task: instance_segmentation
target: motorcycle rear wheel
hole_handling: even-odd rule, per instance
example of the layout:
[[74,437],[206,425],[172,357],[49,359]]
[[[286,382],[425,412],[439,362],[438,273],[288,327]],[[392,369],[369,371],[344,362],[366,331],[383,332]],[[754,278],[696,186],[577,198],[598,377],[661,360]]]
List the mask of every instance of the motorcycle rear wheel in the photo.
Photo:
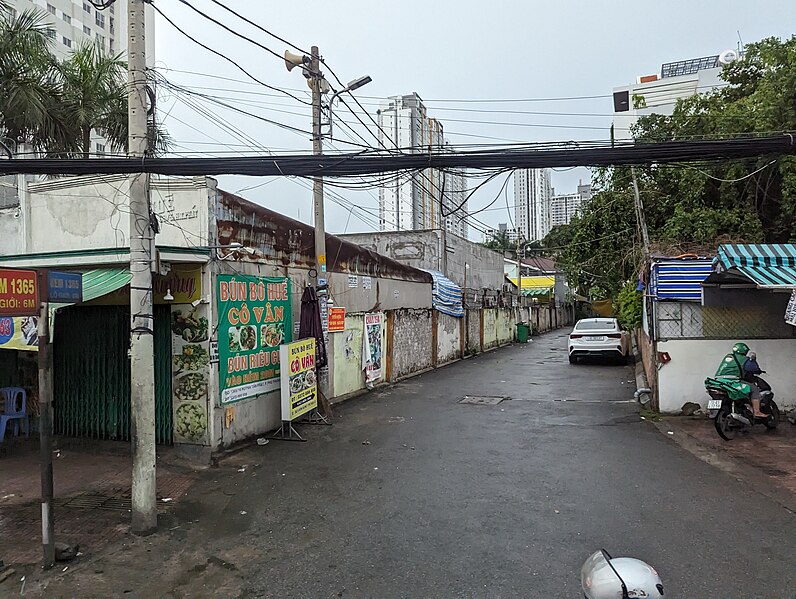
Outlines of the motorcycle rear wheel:
[[776,429],[780,418],[780,415],[778,407],[772,400],[769,405],[770,412],[770,416],[764,423],[767,429],[771,430]]
[[731,417],[731,410],[726,407],[722,407],[719,411],[714,420],[714,424],[717,432],[721,438],[727,441],[731,441],[735,438],[738,428],[734,424],[733,420]]

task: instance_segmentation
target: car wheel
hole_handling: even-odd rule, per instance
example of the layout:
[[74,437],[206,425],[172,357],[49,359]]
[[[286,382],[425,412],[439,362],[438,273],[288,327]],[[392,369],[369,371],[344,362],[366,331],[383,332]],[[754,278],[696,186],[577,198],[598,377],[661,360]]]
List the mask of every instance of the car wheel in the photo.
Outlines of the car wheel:
[[572,364],[577,364],[577,357],[574,355],[570,354],[569,357],[569,363]]

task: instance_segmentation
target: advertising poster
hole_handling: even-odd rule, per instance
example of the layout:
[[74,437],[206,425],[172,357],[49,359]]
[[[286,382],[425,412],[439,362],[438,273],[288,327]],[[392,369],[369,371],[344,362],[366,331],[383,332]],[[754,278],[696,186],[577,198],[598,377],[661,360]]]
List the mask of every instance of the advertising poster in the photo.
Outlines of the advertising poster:
[[202,305],[195,307],[188,304],[172,306],[170,327],[172,343],[172,381],[174,436],[174,441],[178,443],[197,444],[206,444],[208,425],[207,405],[210,356],[209,349],[209,324]]
[[365,371],[365,377],[366,383],[372,383],[382,377],[382,360],[383,356],[382,347],[382,313],[366,313],[364,318],[363,353],[362,364]]
[[343,332],[345,329],[345,317],[346,311],[344,307],[330,307],[328,315],[328,332]]
[[317,407],[317,381],[315,368],[316,352],[316,343],[315,338],[309,338],[282,345],[280,349],[282,364],[287,365],[281,371],[281,408],[283,421],[292,421]]
[[784,318],[786,323],[793,326],[796,326],[796,291],[793,291],[787,305],[785,314]]
[[7,349],[31,351],[38,351],[38,338],[37,327],[38,319],[35,317],[2,317],[0,320],[0,349]]
[[290,297],[290,281],[286,278],[272,278],[238,274],[217,276],[219,367],[221,404],[227,404],[280,389],[280,345],[291,340],[293,327]]
[[0,316],[37,316],[40,309],[39,296],[38,272],[31,270],[9,269],[0,269]]

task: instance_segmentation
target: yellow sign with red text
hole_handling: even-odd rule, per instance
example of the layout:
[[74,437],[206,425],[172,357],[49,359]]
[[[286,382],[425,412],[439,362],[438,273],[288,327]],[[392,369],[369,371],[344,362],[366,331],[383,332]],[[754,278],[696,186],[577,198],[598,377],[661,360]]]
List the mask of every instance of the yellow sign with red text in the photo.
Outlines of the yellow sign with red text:
[[280,362],[287,367],[281,369],[282,421],[291,421],[316,408],[318,404],[317,399],[317,380],[315,367],[316,359],[316,338],[308,338],[291,343],[280,345]]

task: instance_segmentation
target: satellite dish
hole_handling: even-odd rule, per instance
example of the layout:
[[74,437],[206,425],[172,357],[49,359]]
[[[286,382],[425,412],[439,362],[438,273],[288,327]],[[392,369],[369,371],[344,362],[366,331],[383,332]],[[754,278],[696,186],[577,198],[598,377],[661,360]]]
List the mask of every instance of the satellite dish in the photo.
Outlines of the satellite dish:
[[739,56],[736,50],[729,49],[724,51],[719,55],[718,62],[723,65],[729,64],[738,60]]

